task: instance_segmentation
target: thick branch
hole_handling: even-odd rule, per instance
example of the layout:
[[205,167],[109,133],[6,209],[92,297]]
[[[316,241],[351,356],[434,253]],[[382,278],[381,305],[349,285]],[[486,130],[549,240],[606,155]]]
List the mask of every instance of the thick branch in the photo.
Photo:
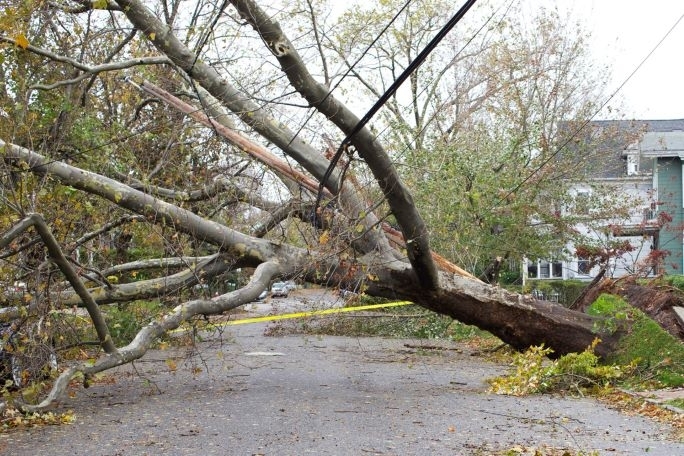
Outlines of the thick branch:
[[[25,49],[38,55],[43,56],[53,61],[69,64],[85,73],[72,79],[48,85],[37,84],[30,88],[48,90],[61,86],[74,84],[90,77],[91,75],[103,72],[120,70],[142,65],[150,65],[169,64],[170,60],[166,57],[157,56],[153,57],[143,57],[120,62],[115,62],[92,66],[88,65],[70,57],[60,55],[52,52],[29,44]],[[16,45],[16,40],[4,36],[0,36],[0,42],[6,42]]]
[[77,294],[84,304],[90,316],[98,336],[101,345],[108,354],[116,353],[116,349],[103,316],[98,306],[91,296],[86,288],[64,254],[59,244],[52,234],[49,228],[43,219],[39,214],[30,214],[15,225],[0,238],[0,248],[4,248],[14,239],[30,227],[34,227],[47,247],[48,252],[54,263],[58,266]]
[[[420,284],[424,289],[433,290],[438,289],[439,281],[436,266],[430,253],[427,229],[414,203],[410,193],[401,180],[390,158],[368,128],[365,127],[351,138],[352,143],[372,171],[398,222],[402,229],[406,242],[408,257],[419,279]],[[317,82],[310,73],[297,51],[278,25],[252,0],[231,0],[241,17],[250,23],[260,35],[278,61],[293,87],[313,106],[332,121],[347,135],[352,133],[359,122],[357,117],[331,94],[326,86]]]
[[215,255],[210,256],[194,257],[152,258],[120,264],[103,270],[101,274],[106,276],[115,274],[119,274],[128,272],[154,269],[185,268],[191,265],[197,265],[204,264],[209,260],[215,257]]
[[222,313],[256,299],[272,278],[281,272],[280,265],[274,262],[266,262],[257,267],[249,283],[243,288],[209,300],[196,300],[190,301],[176,307],[169,313],[150,323],[138,332],[133,341],[113,354],[105,357],[101,357],[92,365],[88,362],[69,368],[60,375],[53,385],[52,389],[46,398],[37,405],[24,404],[21,409],[31,412],[41,411],[48,408],[63,395],[69,383],[77,374],[81,373],[87,378],[104,371],[133,361],[142,357],[159,337],[168,332],[177,328],[183,323],[198,315],[209,315]]
[[[130,283],[114,285],[110,287],[102,286],[88,289],[90,295],[96,304],[109,304],[119,302],[129,302],[135,300],[157,298],[164,295],[176,293],[198,283],[202,280],[208,280],[232,268],[235,264],[234,260],[216,255],[212,255],[195,264],[185,265],[190,267],[178,273],[158,278],[138,281]],[[80,306],[82,302],[79,295],[66,291],[61,293],[58,298],[63,306]],[[159,260],[151,260],[154,262]]]

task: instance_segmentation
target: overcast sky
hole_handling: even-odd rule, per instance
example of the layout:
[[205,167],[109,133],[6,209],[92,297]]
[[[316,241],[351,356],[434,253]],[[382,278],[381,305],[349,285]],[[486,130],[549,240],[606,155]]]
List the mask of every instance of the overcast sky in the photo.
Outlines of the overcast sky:
[[615,91],[622,84],[673,26],[680,21],[670,34],[618,93],[627,117],[643,119],[684,119],[684,18],[684,0],[548,0],[569,7],[586,25],[592,34],[592,50],[598,58],[613,64],[614,79],[610,91]]

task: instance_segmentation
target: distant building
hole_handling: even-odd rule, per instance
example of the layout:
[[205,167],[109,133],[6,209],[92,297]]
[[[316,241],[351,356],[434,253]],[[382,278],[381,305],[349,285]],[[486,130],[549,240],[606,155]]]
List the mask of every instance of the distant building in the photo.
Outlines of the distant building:
[[[663,273],[684,274],[684,119],[669,120],[595,121],[589,125],[594,130],[613,130],[617,139],[601,144],[600,163],[595,163],[590,175],[590,180],[584,185],[578,183],[573,190],[576,201],[593,198],[590,182],[614,186],[618,192],[633,202],[629,218],[614,225],[607,221],[601,232],[592,233],[588,226],[580,223],[575,227],[579,232],[591,236],[600,236],[629,241],[635,249],[611,262],[608,273],[615,278],[631,273],[642,264],[652,250],[662,250],[670,252],[665,256],[659,271],[650,270],[650,274]],[[591,269],[587,258],[576,257],[569,260],[524,260],[524,274],[526,279],[592,279],[599,270],[595,267]],[[581,211],[581,203],[570,210]],[[567,250],[575,252],[574,246],[569,245]]]

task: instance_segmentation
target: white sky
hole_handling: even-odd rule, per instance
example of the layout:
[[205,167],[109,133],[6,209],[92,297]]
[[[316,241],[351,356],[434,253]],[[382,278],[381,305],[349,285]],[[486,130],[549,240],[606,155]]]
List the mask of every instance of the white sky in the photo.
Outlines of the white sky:
[[[610,87],[611,94],[622,84],[673,26],[684,14],[684,0],[551,0],[571,10],[592,33],[592,51],[597,59],[613,66],[614,79]],[[648,119],[684,119],[684,19],[682,19],[671,33],[616,95],[627,118]]]
[[[643,119],[684,119],[684,18],[684,0],[518,0],[519,4],[534,9],[538,4],[550,7],[557,6],[561,11],[566,9],[573,21],[578,20],[591,34],[592,38],[590,47],[595,58],[601,63],[611,65],[614,78],[608,89],[609,93],[618,92],[608,105],[619,108],[621,114],[602,112],[596,119],[626,118]],[[624,82],[678,21],[680,22],[629,80]],[[488,0],[493,4],[508,4],[511,0]],[[463,4],[466,0],[455,0],[454,11]],[[349,0],[347,2],[360,2],[364,0]]]

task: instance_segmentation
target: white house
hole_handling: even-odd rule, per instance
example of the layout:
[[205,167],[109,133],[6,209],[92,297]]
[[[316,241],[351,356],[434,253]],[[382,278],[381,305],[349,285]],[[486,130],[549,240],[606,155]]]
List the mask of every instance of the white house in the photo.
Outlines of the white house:
[[[608,240],[628,240],[634,250],[612,260],[607,273],[616,278],[639,270],[643,273],[683,273],[684,269],[684,183],[682,179],[684,163],[684,119],[671,120],[615,121],[597,121],[590,124],[593,129],[617,129],[624,141],[613,141],[600,156],[606,158],[596,169],[590,182],[577,185],[573,190],[576,204],[567,211],[582,211],[581,200],[593,198],[591,184],[607,185],[615,188],[616,192],[633,206],[628,219],[598,220],[592,228],[589,223],[576,225],[576,229],[600,242]],[[524,279],[572,279],[591,280],[598,273],[598,267],[590,268],[587,258],[575,257],[568,260],[526,259],[523,265]],[[665,251],[664,260],[657,271],[652,269],[643,269],[648,256],[654,250]],[[568,252],[575,252],[574,245],[567,245]]]

